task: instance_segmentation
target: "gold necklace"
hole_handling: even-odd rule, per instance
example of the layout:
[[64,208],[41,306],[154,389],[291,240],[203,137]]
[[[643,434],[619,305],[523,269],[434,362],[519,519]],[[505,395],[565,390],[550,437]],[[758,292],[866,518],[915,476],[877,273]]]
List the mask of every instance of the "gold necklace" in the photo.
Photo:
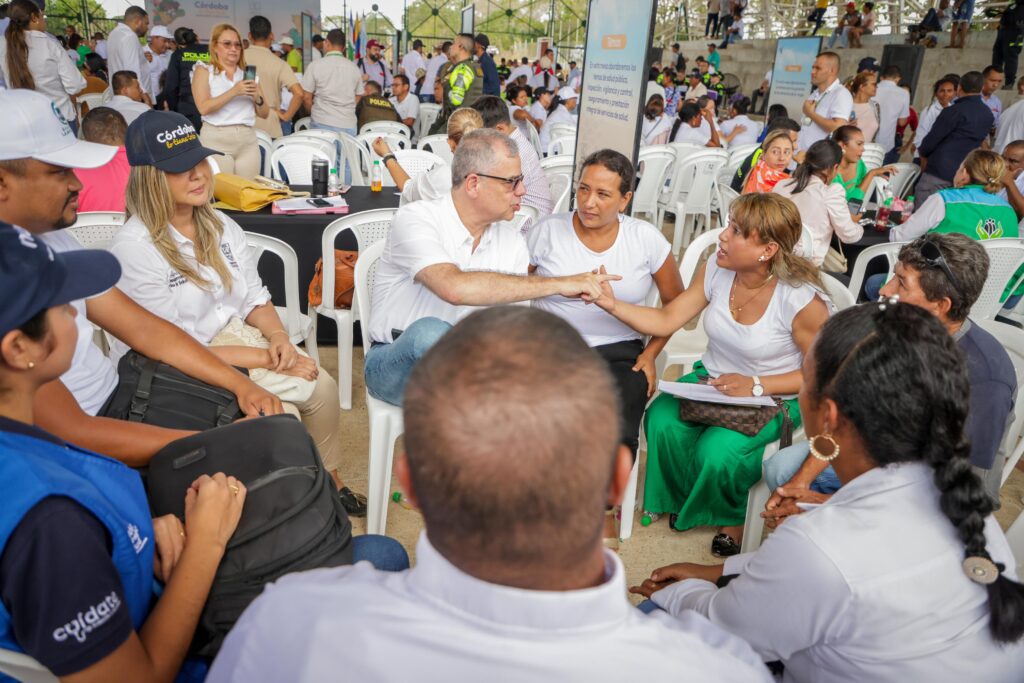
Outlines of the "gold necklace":
[[738,321],[738,314],[758,296],[765,286],[769,284],[774,275],[769,275],[767,279],[760,285],[753,290],[754,294],[739,307],[734,307],[735,296],[735,292],[738,282],[738,278],[734,279],[729,299],[729,309],[733,318]]

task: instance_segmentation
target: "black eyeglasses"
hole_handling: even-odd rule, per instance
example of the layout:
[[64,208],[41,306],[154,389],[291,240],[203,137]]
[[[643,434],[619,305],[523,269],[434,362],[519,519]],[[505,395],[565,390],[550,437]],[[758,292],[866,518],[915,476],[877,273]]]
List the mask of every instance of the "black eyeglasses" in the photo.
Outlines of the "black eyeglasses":
[[920,252],[927,265],[932,268],[937,268],[941,269],[955,290],[962,296],[962,291],[958,281],[950,269],[938,245],[934,242],[930,240],[926,240],[921,244]]
[[475,173],[475,175],[496,180],[501,181],[510,186],[513,192],[517,189],[519,185],[523,183],[524,179],[524,175],[520,175],[509,177],[496,176],[482,173]]

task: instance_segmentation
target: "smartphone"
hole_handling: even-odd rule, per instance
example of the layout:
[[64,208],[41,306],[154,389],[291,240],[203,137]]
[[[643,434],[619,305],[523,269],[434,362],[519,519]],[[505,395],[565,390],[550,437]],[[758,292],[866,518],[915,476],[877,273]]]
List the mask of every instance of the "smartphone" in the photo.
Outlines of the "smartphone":
[[244,73],[244,80],[256,80],[256,67],[252,65],[246,65]]
[[308,203],[318,208],[324,208],[332,206],[331,202],[325,200],[320,198],[312,198],[307,200]]

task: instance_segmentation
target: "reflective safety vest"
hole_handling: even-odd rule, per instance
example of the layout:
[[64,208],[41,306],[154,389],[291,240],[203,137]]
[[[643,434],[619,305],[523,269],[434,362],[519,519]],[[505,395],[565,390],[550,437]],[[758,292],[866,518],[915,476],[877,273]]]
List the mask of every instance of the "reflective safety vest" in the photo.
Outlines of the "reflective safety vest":
[[454,64],[442,77],[444,88],[442,111],[430,129],[429,134],[440,134],[446,131],[448,119],[455,110],[471,104],[483,95],[483,72],[480,64],[470,59]]

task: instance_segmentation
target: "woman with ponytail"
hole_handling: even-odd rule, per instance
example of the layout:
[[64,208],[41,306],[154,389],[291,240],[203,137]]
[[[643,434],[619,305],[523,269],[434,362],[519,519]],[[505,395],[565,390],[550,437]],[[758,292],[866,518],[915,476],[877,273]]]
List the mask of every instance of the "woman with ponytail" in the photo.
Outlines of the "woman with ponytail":
[[[650,308],[617,301],[610,286],[595,303],[641,334],[667,338],[701,314],[709,342],[706,354],[679,382],[706,382],[727,397],[780,396],[795,426],[801,423],[795,396],[801,386],[800,361],[830,312],[817,267],[792,252],[801,235],[800,216],[792,202],[773,194],[748,194],[736,199],[731,206],[728,226],[719,235],[719,249],[695,275],[690,287],[662,308]],[[760,478],[764,446],[780,438],[784,419],[780,413],[753,437],[725,427],[681,420],[679,399],[665,393],[650,404],[644,420],[648,451],[644,509],[653,513],[669,513],[669,525],[679,532],[702,524],[721,527],[710,548],[715,555],[727,556],[739,553],[748,491]]]
[[[862,681],[978,681],[1008,683],[1019,681],[1024,670],[1024,587],[1016,581],[1015,560],[992,512],[993,504],[970,466],[970,446],[963,431],[968,417],[969,372],[951,334],[926,309],[891,299],[847,309],[827,322],[803,363],[799,402],[813,457],[831,463],[843,487],[826,502],[786,520],[756,552],[727,567],[680,564],[660,568],[635,591],[676,616],[693,609],[749,642],[765,661],[782,661],[787,681],[824,683]],[[726,573],[738,575],[722,589],[714,585]]]
[[38,5],[31,0],[14,0],[7,6],[9,23],[0,43],[0,65],[7,87],[34,90],[50,98],[77,134],[78,126],[76,108],[70,97],[86,88],[86,81],[66,52],[54,38],[46,33],[46,20]]

